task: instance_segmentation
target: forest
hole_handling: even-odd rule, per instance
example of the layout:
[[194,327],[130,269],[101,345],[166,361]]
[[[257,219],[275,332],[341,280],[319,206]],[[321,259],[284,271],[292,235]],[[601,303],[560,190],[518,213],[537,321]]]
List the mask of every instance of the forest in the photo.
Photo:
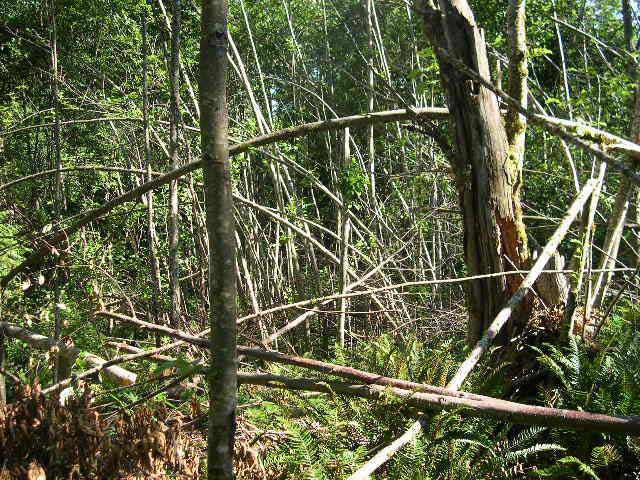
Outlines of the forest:
[[5,0],[0,1],[0,479],[387,479],[410,480],[505,479],[638,479],[640,468],[640,7],[630,0]]

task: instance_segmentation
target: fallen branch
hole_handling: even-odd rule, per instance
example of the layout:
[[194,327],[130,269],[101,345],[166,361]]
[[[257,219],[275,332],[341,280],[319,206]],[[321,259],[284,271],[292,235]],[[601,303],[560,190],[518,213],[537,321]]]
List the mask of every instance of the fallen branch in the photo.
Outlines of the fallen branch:
[[[110,365],[112,366],[107,366],[102,369],[107,377],[122,386],[127,386],[135,384],[137,379],[137,374],[136,374],[116,365]],[[85,353],[84,358],[86,362],[94,367],[101,367],[108,362],[107,361],[95,355],[89,353]]]
[[[316,391],[326,393],[342,393],[373,399],[384,399],[389,393],[406,399],[409,404],[420,408],[441,410],[452,407],[467,407],[471,409],[472,414],[507,420],[516,423],[521,423],[628,433],[640,432],[640,417],[615,417],[579,411],[566,410],[527,405],[494,398],[397,379],[381,376],[346,366],[331,364],[312,359],[285,355],[277,352],[238,346],[238,354],[269,361],[299,366],[328,374],[364,381],[369,385],[358,385],[320,380],[294,379],[271,375],[261,375],[238,374],[238,382],[272,387]],[[153,324],[119,314],[105,315],[110,312],[97,312],[102,316],[107,316],[182,339],[197,339],[193,344],[209,349],[209,341],[170,328]],[[154,351],[148,351],[149,355],[155,355]]]
[[[126,117],[100,117],[102,118],[82,119],[69,120],[60,122],[60,126],[67,125],[72,125],[105,122],[121,121],[130,122],[141,122],[143,119]],[[10,135],[21,132],[30,130],[55,126],[55,122],[51,122],[34,125],[29,125],[8,130],[0,132],[0,138],[4,137],[5,138]]]
[[[371,289],[345,293],[334,294],[277,306],[269,308],[238,318],[238,324],[263,316],[292,309],[298,309],[315,304],[321,304],[325,302],[342,298],[350,298],[360,296],[370,295],[387,291],[401,290],[406,288],[420,286],[453,284],[482,279],[514,275],[521,276],[529,274],[531,270],[513,270],[509,271],[470,276],[441,279],[404,282],[399,284],[388,285]],[[576,272],[570,269],[551,269],[540,272],[549,274],[560,273],[570,274]],[[617,269],[615,271],[634,271],[634,268],[629,267]],[[599,271],[612,271],[605,269],[593,269],[588,272],[592,274]]]
[[[123,351],[129,353],[140,353],[145,352],[145,350],[131,345],[123,342],[107,342],[106,345],[119,351]],[[167,362],[174,361],[176,358],[165,355],[156,354],[149,357],[149,360],[160,362]]]
[[73,346],[69,346],[64,343],[31,331],[5,321],[0,321],[0,328],[6,337],[17,339],[22,341],[37,349],[45,351],[57,353],[59,357],[59,370],[61,378],[67,378],[71,374],[72,368],[80,352],[79,349]]
[[[238,374],[239,383],[248,383],[273,387],[315,391],[327,393],[344,393],[374,399],[382,399],[389,393],[407,399],[408,403],[419,408],[440,409],[459,406],[471,408],[474,414],[521,423],[631,433],[640,431],[640,417],[615,417],[579,411],[565,410],[527,405],[486,396],[457,391],[450,386],[444,388],[382,376],[350,367],[328,363],[312,359],[287,355],[277,352],[238,346],[238,354],[273,362],[298,366],[328,374],[365,382],[369,385],[358,385],[320,380],[293,379],[271,375],[256,375]],[[98,312],[102,316],[107,316],[140,326],[145,329],[168,334],[176,338],[187,339],[198,339],[193,343],[208,350],[210,346],[208,341],[170,328],[153,324],[119,314],[106,315],[110,312]]]
[[[7,322],[2,321],[0,326],[5,336],[21,340],[33,347],[41,350],[55,352],[59,355],[60,363],[60,374],[63,379],[70,377],[72,373],[72,368],[78,356],[81,355],[81,351],[75,346],[69,346],[62,342],[58,342],[53,339],[31,331]],[[134,373],[119,367],[111,367],[107,366],[104,369],[107,376],[120,385],[130,385],[135,383],[137,375]],[[95,355],[88,353],[84,353],[83,356],[87,362],[95,367],[104,365],[107,361]]]
[[264,374],[254,374],[238,373],[238,383],[296,390],[314,391],[330,394],[340,394],[384,401],[391,396],[401,397],[409,405],[419,409],[440,411],[457,408],[462,408],[465,413],[472,416],[479,416],[503,420],[513,423],[598,431],[621,433],[636,435],[640,434],[640,417],[620,417],[570,410],[525,405],[502,400],[490,401],[479,401],[465,398],[429,393],[414,392],[398,388],[375,385],[360,385],[322,380],[303,379]]
[[[150,173],[145,170],[141,169],[118,167],[112,167],[88,165],[82,165],[84,166],[66,167],[59,169],[50,169],[32,174],[10,181],[4,184],[0,185],[0,191],[13,187],[18,184],[45,176],[54,175],[60,172],[89,171],[102,171],[122,173],[134,173],[147,175]],[[163,174],[156,172],[150,172],[151,175],[159,176]]]
[[48,394],[63,389],[80,380],[96,374],[109,367],[132,361],[137,360],[155,355],[160,354],[173,349],[185,343],[182,341],[178,341],[167,345],[150,350],[135,354],[125,355],[106,361],[100,365],[79,374],[70,377],[42,390],[40,394]]
[[[237,354],[257,359],[284,364],[293,365],[327,374],[360,381],[365,383],[396,387],[408,390],[448,395],[478,400],[497,400],[492,398],[465,392],[459,392],[427,384],[414,382],[383,376],[346,366],[324,362],[313,359],[283,354],[276,351],[252,348],[244,346],[237,346]],[[203,332],[198,336],[190,335],[182,331],[161,325],[158,325],[117,313],[104,311],[97,311],[95,315],[134,325],[144,330],[164,334],[207,350],[211,347],[208,339],[200,338],[208,332]],[[130,352],[139,353],[145,351],[136,347],[126,346],[125,349]],[[120,346],[125,344],[115,344]]]

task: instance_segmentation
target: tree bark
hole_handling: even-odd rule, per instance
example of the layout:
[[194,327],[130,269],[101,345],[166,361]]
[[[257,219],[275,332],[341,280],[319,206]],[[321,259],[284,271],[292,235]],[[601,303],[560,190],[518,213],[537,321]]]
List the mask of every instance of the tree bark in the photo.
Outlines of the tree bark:
[[[367,69],[368,73],[368,87],[367,98],[368,112],[374,112],[374,90],[375,86],[374,79],[374,44],[372,23],[373,19],[373,0],[366,0],[366,18],[368,49],[368,60],[369,64]],[[371,203],[373,210],[377,209],[376,192],[375,161],[374,125],[368,125],[367,139],[369,187],[370,187]]]
[[[520,204],[521,167],[519,157],[509,150],[507,133],[503,124],[496,95],[484,86],[460,72],[440,53],[439,49],[445,50],[448,54],[485,78],[490,78],[484,33],[477,26],[472,12],[465,0],[441,0],[439,9],[427,6],[423,14],[426,35],[436,51],[449,109],[454,124],[452,145],[456,145],[452,165],[463,215],[465,261],[470,275],[492,273],[524,268],[530,258]],[[515,277],[500,277],[473,281],[467,290],[469,316],[467,340],[471,344],[475,343],[489,326],[493,318],[518,287],[519,279]],[[524,300],[514,318],[516,324],[527,318],[531,303]],[[516,127],[510,136],[518,138],[518,144],[523,142]]]
[[200,72],[200,90],[201,134],[205,185],[206,223],[209,239],[209,314],[211,349],[211,365],[208,376],[210,402],[208,442],[208,479],[233,479],[233,446],[234,442],[237,377],[236,338],[236,295],[234,217],[227,131],[228,119],[226,96],[226,80],[228,35],[227,16],[228,8],[226,0],[203,0]]

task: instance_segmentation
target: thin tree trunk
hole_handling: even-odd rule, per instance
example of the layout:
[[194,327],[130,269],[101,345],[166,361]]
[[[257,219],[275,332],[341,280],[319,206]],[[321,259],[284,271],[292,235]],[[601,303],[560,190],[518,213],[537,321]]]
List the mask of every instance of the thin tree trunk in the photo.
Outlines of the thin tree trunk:
[[[64,208],[63,183],[61,170],[62,166],[60,136],[61,132],[60,121],[59,88],[59,84],[57,49],[56,0],[53,0],[51,4],[51,48],[52,78],[52,94],[54,110],[54,119],[53,138],[55,158],[55,166],[56,170],[54,194],[55,214],[58,221],[60,221]],[[60,255],[58,254],[56,261],[54,298],[55,308],[54,340],[58,341],[61,335],[62,324],[61,311],[62,283],[62,268]],[[59,381],[60,370],[59,365],[60,361],[58,353],[55,354],[54,378],[54,384]]]
[[[341,293],[346,293],[348,285],[349,271],[349,257],[348,259],[350,236],[350,219],[348,213],[349,198],[342,197],[343,204],[342,213],[340,221],[341,248],[340,261],[340,289]],[[338,331],[339,343],[342,348],[345,344],[345,334],[346,312],[349,307],[349,302],[347,298],[342,297],[339,301],[339,311],[340,311]],[[343,134],[342,167],[344,172],[349,166],[351,162],[350,145],[350,137],[349,128],[345,128]]]
[[[593,240],[595,229],[594,222],[606,170],[606,164],[603,162],[599,164],[598,173],[596,178],[598,182],[591,197],[588,210],[582,226],[583,230],[582,235],[583,235],[582,248],[576,251],[568,268],[578,272],[575,282],[568,293],[568,297],[564,313],[564,328],[563,337],[568,338],[574,334],[575,320],[575,311],[578,305],[578,297],[582,289],[585,275],[585,265],[592,269],[593,245]],[[586,304],[590,303],[591,293],[591,275],[588,275],[585,289],[587,293],[586,298]]]
[[236,339],[236,293],[234,215],[227,131],[228,119],[226,97],[226,76],[228,39],[227,14],[228,8],[226,0],[203,0],[200,72],[201,132],[205,184],[206,220],[209,239],[209,314],[211,349],[211,365],[208,375],[210,401],[208,443],[208,479],[233,479],[233,446],[234,442],[237,374]]
[[[373,113],[374,105],[374,72],[373,68],[374,54],[374,43],[372,27],[373,15],[373,0],[366,0],[366,17],[368,48],[368,89],[367,93],[368,111]],[[374,125],[369,125],[367,133],[368,159],[368,167],[371,201],[372,208],[376,211],[376,190],[375,167],[375,154],[374,131]]]
[[[621,179],[620,186],[616,196],[613,210],[609,219],[599,268],[609,270],[614,267],[617,260],[617,256],[629,207],[629,202],[635,188],[626,176]],[[593,287],[593,295],[591,301],[586,305],[585,312],[585,322],[588,321],[593,310],[601,307],[607,291],[613,277],[613,272],[602,271],[598,276]],[[637,130],[634,135],[636,141],[640,140]],[[637,123],[636,119],[633,124]]]
[[[170,88],[170,143],[169,147],[171,170],[179,169],[178,140],[178,126],[180,122],[179,73],[180,38],[181,18],[181,5],[180,0],[174,0],[174,7],[171,34]],[[168,220],[169,252],[169,283],[171,299],[171,324],[175,329],[180,327],[181,308],[180,297],[180,286],[179,279],[180,275],[179,262],[179,212],[178,183],[177,179],[170,183],[170,203]]]
[[[507,93],[512,97],[517,100],[522,108],[526,109],[528,104],[528,55],[526,39],[526,0],[510,0],[507,12],[509,58],[509,75]],[[506,115],[505,124],[509,147],[509,158],[518,164],[518,175],[517,184],[522,185],[522,170],[524,162],[526,129],[527,125],[526,117],[512,108],[509,108]],[[568,289],[566,277],[562,273],[542,274],[536,283],[537,290],[547,307],[562,305],[566,302]],[[556,252],[551,260],[552,268],[563,263],[560,255]]]
[[[147,201],[147,237],[154,292],[152,300],[152,315],[154,323],[158,324],[162,324],[162,314],[159,303],[162,297],[161,276],[156,244],[157,244],[157,237],[155,227],[153,200],[153,192],[152,190],[147,193],[146,199]],[[145,156],[145,167],[147,174],[147,181],[152,180],[152,155],[149,132],[149,119],[148,80],[148,62],[147,15],[145,11],[142,21],[143,89],[143,124]],[[159,347],[159,337],[157,336],[156,341]]]
[[[151,190],[162,186],[202,167],[202,161],[194,161],[175,170],[159,176],[106,202],[100,206],[76,215],[66,228],[58,230],[47,237],[46,243],[40,242],[29,256],[0,279],[0,288],[4,288],[18,275],[52,253],[51,247],[62,243],[84,226],[112,211],[115,207],[131,201],[135,201]],[[239,155],[251,149],[281,141],[297,138],[316,132],[343,129],[348,126],[354,127],[376,123],[385,123],[403,120],[415,120],[421,118],[442,119],[447,117],[447,109],[435,108],[420,108],[412,111],[402,110],[385,111],[312,122],[287,128],[253,138],[230,147],[229,152],[231,156]],[[601,130],[576,122],[570,122],[568,127],[583,132],[578,136],[560,129],[567,126],[566,122],[556,118],[539,115],[529,115],[529,122],[534,121],[543,128],[612,166],[629,177],[634,184],[640,185],[640,176],[608,153],[593,147],[582,140],[580,136],[591,135],[599,135],[608,140],[612,140],[609,152],[629,154],[633,158],[638,158],[640,149],[633,144]],[[357,216],[353,216],[352,221],[368,233],[371,233]],[[151,132],[157,140],[157,134],[152,128]],[[363,233],[354,230],[360,237]]]
[[7,395],[6,397],[6,387],[4,371],[6,367],[5,356],[5,339],[4,330],[0,327],[0,408],[4,407],[6,404]]

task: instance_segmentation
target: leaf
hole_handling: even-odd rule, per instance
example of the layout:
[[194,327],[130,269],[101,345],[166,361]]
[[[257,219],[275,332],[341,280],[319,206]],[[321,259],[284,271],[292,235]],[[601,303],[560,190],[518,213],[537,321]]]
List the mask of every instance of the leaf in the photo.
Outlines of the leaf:
[[578,457],[568,456],[563,458],[559,460],[558,459],[558,463],[569,465],[575,465],[581,473],[583,473],[595,480],[600,480],[600,478],[597,474],[591,467],[580,460]]

